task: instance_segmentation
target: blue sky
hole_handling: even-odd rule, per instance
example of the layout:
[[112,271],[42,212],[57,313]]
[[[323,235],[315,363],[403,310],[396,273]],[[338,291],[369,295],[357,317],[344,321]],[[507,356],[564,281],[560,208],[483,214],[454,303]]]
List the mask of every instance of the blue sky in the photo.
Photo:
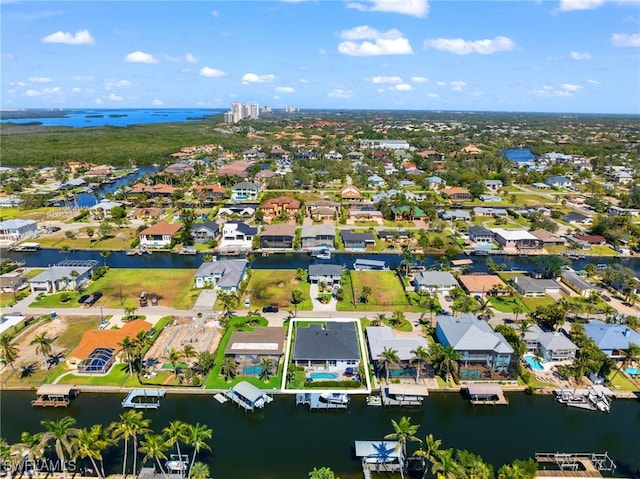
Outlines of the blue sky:
[[303,108],[525,111],[594,113],[640,113],[640,0],[458,1],[401,0],[129,2],[45,2],[0,0],[1,26],[1,108],[106,108],[197,107],[228,108],[233,100],[280,108],[287,106]]

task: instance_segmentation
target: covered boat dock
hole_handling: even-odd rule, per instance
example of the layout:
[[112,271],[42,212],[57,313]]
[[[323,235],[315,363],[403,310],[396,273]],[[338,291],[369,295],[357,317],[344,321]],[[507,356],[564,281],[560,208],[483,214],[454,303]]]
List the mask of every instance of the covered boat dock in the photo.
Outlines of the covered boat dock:
[[47,407],[68,407],[71,399],[75,398],[79,394],[79,390],[74,385],[56,384],[46,384],[39,387],[37,391],[37,399],[31,401],[32,406]]
[[470,398],[471,404],[508,405],[508,401],[499,384],[469,384],[467,387],[467,392]]
[[423,399],[429,394],[428,389],[425,385],[417,384],[401,384],[390,384],[384,385],[381,389],[382,404],[385,406],[421,406]]
[[262,408],[273,399],[257,387],[246,381],[241,381],[230,389],[226,394],[227,397],[246,411],[253,411],[257,408]]

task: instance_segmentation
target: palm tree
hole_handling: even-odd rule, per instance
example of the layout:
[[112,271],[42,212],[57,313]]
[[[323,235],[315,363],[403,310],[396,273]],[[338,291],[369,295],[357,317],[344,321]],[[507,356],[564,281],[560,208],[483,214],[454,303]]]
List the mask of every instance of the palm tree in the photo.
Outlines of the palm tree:
[[488,319],[492,318],[495,314],[493,310],[493,306],[489,299],[482,299],[477,308],[476,307],[476,312],[479,312],[483,319]]
[[5,334],[0,336],[0,355],[4,360],[4,362],[10,365],[13,371],[15,371],[14,363],[17,358],[19,354],[19,350],[16,346],[12,344],[13,336]]
[[448,347],[443,348],[439,360],[439,367],[441,371],[445,373],[445,381],[448,382],[451,375],[457,376],[459,365],[458,361],[461,356],[450,346],[446,346]]
[[209,467],[205,464],[201,462],[196,462],[190,470],[189,475],[189,479],[208,479],[210,474]]
[[630,343],[627,349],[623,351],[624,357],[620,364],[620,366],[616,371],[614,375],[611,379],[613,379],[620,371],[622,369],[631,365],[640,358],[640,346],[634,343]]
[[188,364],[189,362],[190,364],[190,358],[195,357],[196,353],[197,355],[195,348],[190,344],[188,344],[183,347],[182,353]]
[[371,325],[374,326],[379,326],[384,325],[384,324],[386,320],[386,314],[384,313],[377,313],[375,318],[372,320]]
[[[179,420],[175,420],[170,422],[162,431],[166,439],[166,444],[169,448],[175,445],[178,456],[178,460],[182,462],[182,456],[180,446],[180,441],[186,442],[188,438],[188,429],[189,425]],[[182,474],[184,472],[182,468],[181,470]]]
[[129,373],[131,376],[133,373],[133,364],[136,359],[137,346],[135,342],[131,340],[130,336],[125,336],[122,341],[117,344],[122,354],[124,360],[128,363]]
[[420,370],[422,366],[427,360],[429,356],[428,350],[423,346],[419,346],[409,352],[414,355],[414,360],[417,364],[416,373],[416,382],[420,381],[419,380],[419,376]]
[[419,438],[416,435],[419,425],[415,425],[411,424],[411,420],[409,417],[403,416],[399,422],[391,420],[394,432],[386,435],[383,439],[393,439],[398,441],[398,446],[400,449],[401,456],[400,460],[401,464],[400,470],[401,474],[403,478],[404,460],[406,456],[407,441],[421,442]]
[[302,281],[306,278],[307,274],[306,270],[302,268],[298,268],[296,271],[295,275],[295,279],[298,281]]
[[89,458],[99,478],[103,477],[100,473],[100,467],[99,469],[96,463],[96,459],[102,460],[102,451],[107,447],[108,443],[101,424],[97,424],[88,429],[84,428],[79,430],[76,437],[72,441],[72,446],[77,456],[81,458]]
[[204,441],[212,438],[213,430],[197,422],[195,425],[187,425],[186,436],[186,443],[194,448],[188,474],[188,478],[194,476],[194,466],[200,463],[195,463],[196,456],[202,449],[211,450],[211,446]]
[[[33,464],[34,470],[34,475],[35,479],[38,479],[39,473],[37,460],[42,454],[40,445],[41,441],[42,433],[32,434],[28,432],[23,432],[20,439],[20,443],[14,444],[11,449],[20,451],[21,457],[25,457]],[[2,457],[6,457],[4,454]]]
[[42,420],[41,423],[46,430],[42,434],[39,446],[44,449],[52,440],[54,443],[54,448],[61,466],[64,479],[67,479],[67,462],[65,453],[70,457],[73,455],[72,440],[77,436],[78,430],[73,427],[76,423],[75,419],[69,416],[66,416],[58,420]]
[[459,466],[453,458],[453,449],[448,449],[440,451],[437,462],[432,463],[432,474],[436,475],[438,479],[457,479],[460,475]]
[[405,320],[405,316],[403,312],[399,310],[395,310],[394,312],[393,310],[392,316],[390,320],[390,322],[393,326],[397,326],[401,324]]
[[223,313],[228,316],[231,311],[237,308],[238,302],[239,301],[237,293],[232,292],[218,291],[218,298],[222,306]]
[[274,366],[275,366],[273,360],[269,358],[265,357],[261,360],[260,366],[261,370],[260,375],[260,377],[265,379],[265,381],[268,381],[269,377],[273,372]]
[[234,358],[230,356],[226,356],[221,365],[220,368],[221,373],[225,376],[225,380],[229,380],[231,377],[235,377],[237,370],[237,364]]
[[369,297],[372,293],[372,289],[369,285],[365,285],[362,287],[361,298],[362,298],[364,303],[368,303],[368,299]]
[[46,364],[46,358],[51,354],[52,350],[52,344],[55,339],[48,336],[46,331],[35,336],[33,340],[30,343],[30,345],[36,345],[36,354],[40,353],[44,356]]
[[386,374],[386,382],[389,383],[389,376],[390,366],[399,364],[400,360],[399,356],[397,351],[389,347],[384,347],[383,351],[378,356],[378,364],[379,368],[384,367]]
[[513,311],[515,314],[514,322],[518,323],[517,322],[520,314],[521,314],[525,312],[525,308],[523,303],[519,300],[516,297],[513,309]]
[[439,456],[440,452],[440,448],[442,441],[438,439],[437,441],[431,433],[425,437],[425,440],[422,444],[422,448],[415,452],[415,456],[423,457],[433,465],[438,461]]
[[131,319],[134,315],[135,312],[137,308],[134,306],[125,306],[124,308],[125,316],[127,319]]
[[155,459],[165,478],[165,479],[169,479],[161,464],[160,459],[167,459],[165,452],[168,447],[164,437],[159,434],[146,434],[141,442],[140,452],[145,454],[144,459],[145,461],[149,459]]
[[133,462],[133,474],[136,475],[137,463],[138,442],[137,438],[139,434],[144,434],[149,432],[150,419],[144,418],[142,411],[127,410],[121,414],[118,421],[111,424],[108,429],[112,434],[115,440],[124,439],[123,479],[126,477],[126,465],[128,454],[128,441],[132,438],[134,455]]
[[180,362],[184,357],[183,352],[172,347],[168,352],[166,359],[170,362],[174,370],[174,374],[177,378],[178,372],[178,367],[177,367]]
[[297,290],[293,290],[291,293],[291,299],[290,301],[292,305],[293,303],[294,309],[294,316],[298,317],[297,316],[297,310],[298,304],[302,303],[304,299],[304,295],[303,295],[302,291]]

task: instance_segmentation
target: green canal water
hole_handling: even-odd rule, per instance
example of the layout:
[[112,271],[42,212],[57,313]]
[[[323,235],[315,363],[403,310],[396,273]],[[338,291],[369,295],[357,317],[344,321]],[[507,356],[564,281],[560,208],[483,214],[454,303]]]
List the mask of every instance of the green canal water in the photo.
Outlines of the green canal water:
[[[152,420],[152,428],[157,432],[171,420],[206,423],[213,429],[213,451],[201,457],[208,464],[215,479],[305,479],[314,466],[329,466],[343,479],[362,478],[360,463],[351,456],[354,440],[378,440],[392,431],[391,419],[399,420],[402,415],[410,416],[413,424],[420,424],[419,436],[423,438],[430,433],[443,440],[443,446],[467,449],[479,454],[496,466],[543,451],[578,452],[608,452],[614,459],[621,474],[629,476],[640,468],[640,402],[633,400],[615,400],[609,414],[567,408],[555,402],[551,396],[509,395],[510,406],[471,406],[463,397],[456,394],[431,394],[420,408],[386,408],[366,406],[363,398],[355,398],[347,411],[310,411],[302,406],[296,406],[293,396],[278,396],[261,411],[247,414],[231,403],[219,404],[211,395],[183,396],[168,394],[162,401],[160,409],[144,413]],[[40,420],[73,415],[81,427],[97,423],[107,424],[117,419],[122,410],[120,404],[124,394],[83,394],[73,401],[68,409],[32,408],[29,403],[35,396],[33,392],[5,392],[0,393],[0,434],[10,442],[18,441],[21,431],[41,431]],[[114,472],[120,460],[115,451],[107,460]]]

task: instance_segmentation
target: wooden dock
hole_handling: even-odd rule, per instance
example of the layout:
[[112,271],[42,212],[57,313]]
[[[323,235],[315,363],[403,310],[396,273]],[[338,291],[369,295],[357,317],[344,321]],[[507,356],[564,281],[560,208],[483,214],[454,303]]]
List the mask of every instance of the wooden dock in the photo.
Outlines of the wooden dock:
[[31,401],[32,406],[37,407],[68,407],[72,398],[76,397],[79,392],[75,386],[60,384],[47,384],[40,386],[37,392],[37,398]]
[[603,478],[602,471],[613,473],[617,467],[607,453],[556,453],[535,453],[535,459],[538,464],[539,468],[536,473],[536,477],[551,479],[578,478]]

